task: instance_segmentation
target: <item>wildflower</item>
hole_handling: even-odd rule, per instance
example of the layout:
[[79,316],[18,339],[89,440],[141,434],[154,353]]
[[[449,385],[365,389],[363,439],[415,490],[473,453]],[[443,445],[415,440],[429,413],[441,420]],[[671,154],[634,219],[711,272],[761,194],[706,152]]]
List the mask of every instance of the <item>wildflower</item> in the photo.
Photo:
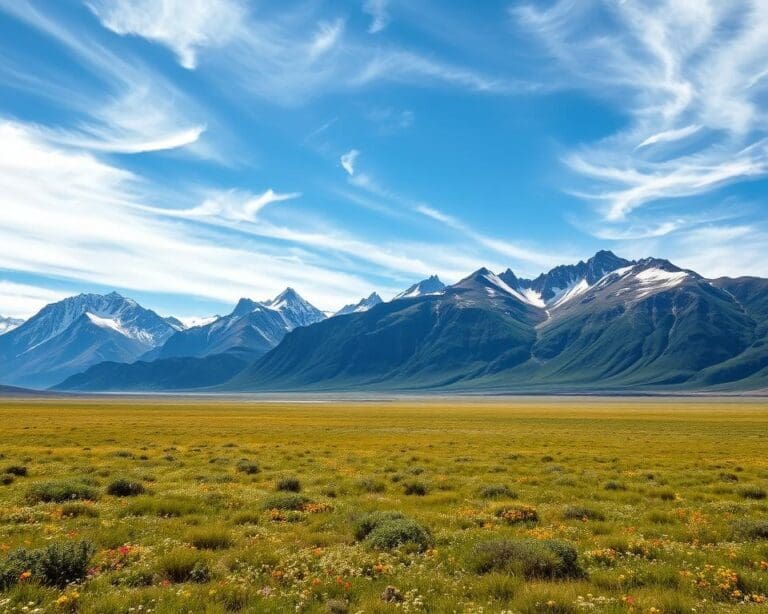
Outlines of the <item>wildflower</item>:
[[32,577],[32,572],[28,570],[22,572],[19,576],[19,580],[23,582],[24,581]]

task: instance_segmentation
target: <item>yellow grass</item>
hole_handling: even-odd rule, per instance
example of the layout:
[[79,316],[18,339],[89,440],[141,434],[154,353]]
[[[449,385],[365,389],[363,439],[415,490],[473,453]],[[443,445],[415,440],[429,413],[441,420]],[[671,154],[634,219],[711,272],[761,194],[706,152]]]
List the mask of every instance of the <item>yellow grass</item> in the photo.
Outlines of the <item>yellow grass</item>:
[[[126,612],[131,611],[356,612],[422,611],[439,612],[710,612],[758,608],[768,592],[768,538],[759,531],[762,521],[768,530],[768,505],[761,495],[768,486],[768,403],[749,399],[563,399],[280,402],[117,398],[0,402],[0,474],[12,466],[27,468],[28,476],[15,475],[0,490],[0,582],[14,550],[87,540],[96,548],[85,579],[67,587],[48,586],[38,572],[8,581],[0,596],[0,611]],[[517,562],[486,574],[475,565],[477,544],[502,540],[557,540],[576,547],[581,574],[559,578],[531,576]],[[366,512],[396,510],[430,532],[429,546],[381,549],[355,538],[355,525]],[[76,483],[97,494],[94,502],[41,501],[35,487]],[[118,478],[140,483],[147,492],[123,498],[106,494],[108,486]],[[301,493],[276,492],[276,483],[287,477],[299,478]],[[269,507],[285,495],[305,498],[296,510]],[[399,603],[388,603],[381,598],[387,586],[394,587]],[[427,490],[424,496],[404,494],[414,483]],[[520,512],[532,507],[538,520]],[[259,470],[244,471],[245,460]]]

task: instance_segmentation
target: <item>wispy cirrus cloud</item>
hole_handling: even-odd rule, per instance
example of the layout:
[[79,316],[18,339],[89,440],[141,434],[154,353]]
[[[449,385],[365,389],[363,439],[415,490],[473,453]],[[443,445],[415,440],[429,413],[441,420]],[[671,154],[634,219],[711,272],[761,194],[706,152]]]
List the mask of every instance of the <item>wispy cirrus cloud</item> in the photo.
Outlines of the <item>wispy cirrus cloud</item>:
[[[421,204],[414,207],[417,212],[459,233],[469,240],[482,246],[498,255],[503,256],[508,265],[523,266],[526,273],[532,270],[546,270],[563,262],[575,261],[573,256],[542,251],[533,247],[528,247],[509,241],[490,236],[476,230],[461,220],[431,206]],[[509,264],[509,259],[515,260]]]
[[[285,105],[305,104],[311,98],[327,93],[355,90],[381,82],[401,82],[418,85],[439,84],[488,93],[513,93],[530,91],[531,85],[500,77],[489,76],[472,67],[461,66],[399,46],[372,44],[369,37],[345,30],[345,14],[318,14],[316,6],[299,6],[259,7],[258,14],[251,6],[237,0],[200,0],[190,3],[179,0],[140,1],[116,0],[91,0],[90,6],[105,27],[118,34],[140,36],[171,49],[184,67],[210,71],[211,78],[225,79],[229,88],[233,84],[254,95]],[[371,31],[380,32],[388,23],[387,2],[375,0],[362,7],[372,15]],[[216,18],[206,18],[213,12]]]
[[105,27],[119,35],[136,35],[162,44],[172,49],[178,57],[180,65],[188,69],[197,68],[199,49],[226,45],[235,36],[246,13],[244,4],[235,0],[90,0],[86,3]]
[[[172,83],[140,62],[118,55],[86,36],[76,34],[66,25],[55,20],[28,0],[0,0],[0,9],[55,41],[104,86],[98,93],[87,93],[75,87],[68,73],[44,66],[40,75],[31,76],[7,64],[2,67],[9,78],[5,83],[48,97],[86,117],[70,125],[45,130],[47,139],[60,144],[97,151],[120,153],[140,153],[182,148],[198,143],[206,128],[202,110]],[[208,155],[209,151],[199,147],[198,152]]]
[[389,25],[391,18],[388,9],[389,0],[364,0],[363,9],[371,18],[371,22],[368,29],[368,33],[375,34],[381,32]]
[[768,95],[768,4],[759,0],[731,2],[667,0],[663,2],[633,0],[617,3],[599,0],[578,3],[561,0],[543,9],[531,3],[509,9],[513,19],[542,43],[546,54],[555,60],[553,74],[567,86],[583,89],[610,102],[629,117],[629,125],[613,135],[570,152],[564,159],[572,170],[591,181],[577,193],[596,204],[604,219],[612,223],[630,222],[633,212],[661,201],[708,194],[722,186],[768,175],[768,116],[764,110]]
[[237,190],[218,191],[208,195],[200,205],[186,209],[179,209],[144,207],[144,209],[164,216],[190,219],[219,218],[235,222],[254,222],[259,212],[267,206],[271,204],[297,199],[301,197],[301,193],[296,192],[288,193],[276,193],[270,188],[260,194],[254,194]]
[[47,304],[60,300],[67,295],[63,292],[57,291],[42,287],[14,282],[0,279],[0,304],[2,311],[0,315],[15,318],[25,318],[38,311]]

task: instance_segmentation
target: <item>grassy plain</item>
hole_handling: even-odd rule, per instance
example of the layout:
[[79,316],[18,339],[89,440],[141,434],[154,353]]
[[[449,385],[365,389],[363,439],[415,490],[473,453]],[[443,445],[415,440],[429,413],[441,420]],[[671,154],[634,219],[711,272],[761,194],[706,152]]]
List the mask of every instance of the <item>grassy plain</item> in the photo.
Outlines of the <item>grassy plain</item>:
[[768,402],[744,400],[438,400],[386,402],[264,403],[166,399],[0,401],[0,612],[174,613],[179,612],[664,612],[720,612],[764,609],[768,587]]

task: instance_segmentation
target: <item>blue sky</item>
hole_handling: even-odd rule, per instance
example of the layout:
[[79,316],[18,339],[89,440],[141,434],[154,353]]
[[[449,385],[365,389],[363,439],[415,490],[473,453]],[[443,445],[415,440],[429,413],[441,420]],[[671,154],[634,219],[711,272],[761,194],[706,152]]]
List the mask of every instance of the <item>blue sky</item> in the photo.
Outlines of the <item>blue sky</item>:
[[482,266],[529,276],[608,248],[628,258],[659,256],[709,276],[754,274],[768,276],[768,181],[768,5],[763,0],[488,2],[378,0],[277,2],[234,0],[0,0],[0,315],[28,316],[46,303],[73,292],[118,290],[163,313],[190,316],[228,312],[237,298],[267,299],[290,285],[322,309],[334,309],[377,290],[386,298],[433,272],[449,283]]

